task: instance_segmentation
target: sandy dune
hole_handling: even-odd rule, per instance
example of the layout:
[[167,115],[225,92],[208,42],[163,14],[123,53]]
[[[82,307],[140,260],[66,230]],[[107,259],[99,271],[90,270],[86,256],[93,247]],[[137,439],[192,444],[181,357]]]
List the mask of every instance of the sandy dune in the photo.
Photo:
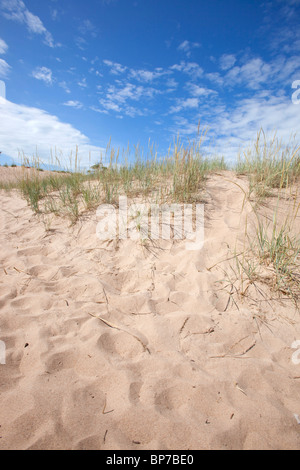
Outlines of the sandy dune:
[[230,288],[217,282],[225,278],[232,261],[220,262],[232,256],[236,243],[238,248],[242,242],[246,215],[251,216],[251,207],[238,185],[246,186],[246,180],[224,173],[210,177],[207,183],[205,218],[205,245],[202,251],[186,251],[184,241],[165,241],[150,249],[133,240],[108,243],[96,239],[96,214],[86,215],[73,227],[57,218],[52,221],[50,230],[46,231],[44,222],[36,216],[16,192],[0,194],[0,339],[6,343],[6,365],[0,365],[0,449],[151,449],[160,450],[183,449],[300,449],[300,427],[296,419],[300,412],[300,366],[292,362],[292,343],[300,338],[299,312],[295,312],[292,302],[257,299],[251,285],[245,299],[230,300]]
[[[7,183],[14,183],[22,180],[23,179],[31,178],[35,177],[44,178],[48,177],[52,172],[47,170],[39,171],[34,168],[28,168],[23,166],[13,167],[8,167],[0,166],[0,181]],[[58,175],[61,174],[57,172],[54,174]]]

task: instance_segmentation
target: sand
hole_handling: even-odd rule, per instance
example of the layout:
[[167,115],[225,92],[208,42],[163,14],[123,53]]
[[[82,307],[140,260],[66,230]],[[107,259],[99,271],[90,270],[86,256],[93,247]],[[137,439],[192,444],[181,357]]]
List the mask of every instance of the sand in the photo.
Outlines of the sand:
[[62,175],[65,173],[56,172],[52,172],[48,170],[44,170],[40,171],[36,169],[23,166],[13,167],[9,167],[0,166],[0,182],[8,183],[15,183],[20,181],[24,179],[36,178],[37,177],[41,179],[48,177],[52,174],[56,175]]
[[149,247],[131,239],[108,243],[96,238],[96,213],[86,214],[74,227],[56,217],[47,225],[35,215],[16,191],[0,193],[0,337],[6,346],[6,364],[0,366],[0,449],[7,449],[192,450],[200,449],[300,449],[300,367],[292,359],[296,351],[291,345],[300,338],[299,314],[289,300],[275,301],[266,286],[267,301],[250,285],[244,298],[230,296],[230,287],[219,283],[230,271],[230,256],[242,240],[246,215],[251,219],[252,209],[250,203],[245,201],[240,186],[246,187],[246,180],[225,172],[209,177],[206,192],[204,249],[197,251],[186,251],[184,241],[165,241]]

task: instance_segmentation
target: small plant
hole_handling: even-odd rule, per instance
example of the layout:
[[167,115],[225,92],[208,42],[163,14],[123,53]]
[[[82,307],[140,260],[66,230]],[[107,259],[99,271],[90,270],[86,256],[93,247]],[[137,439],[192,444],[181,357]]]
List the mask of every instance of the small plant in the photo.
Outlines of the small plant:
[[36,178],[32,179],[27,178],[23,180],[22,180],[20,184],[20,188],[24,196],[27,200],[33,211],[37,213],[39,212],[39,202],[42,197],[43,194],[41,185],[39,179]]
[[271,227],[260,221],[258,225],[256,242],[252,250],[258,256],[260,263],[272,269],[274,280],[274,285],[280,291],[289,295],[295,299],[299,299],[300,289],[300,237],[296,235],[292,235],[292,231],[287,221],[282,225],[278,225],[275,219]]
[[256,141],[252,147],[243,152],[243,157],[239,157],[239,160],[235,168],[237,174],[243,175],[247,175],[249,179],[249,191],[250,197],[253,193],[259,203],[265,198],[272,195],[274,189],[279,190],[286,188],[297,180],[300,176],[300,147],[292,144],[285,146],[277,139],[275,134],[273,138],[269,141],[261,128],[257,136]]

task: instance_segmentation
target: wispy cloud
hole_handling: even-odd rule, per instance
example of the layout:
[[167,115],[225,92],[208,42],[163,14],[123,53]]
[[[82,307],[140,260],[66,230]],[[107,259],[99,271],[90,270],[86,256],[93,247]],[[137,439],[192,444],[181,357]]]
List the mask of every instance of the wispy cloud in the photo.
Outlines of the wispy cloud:
[[70,94],[71,92],[71,91],[68,86],[66,82],[67,81],[61,81],[63,82],[59,82],[58,85],[62,88],[63,88],[66,93]]
[[127,74],[127,79],[132,79],[140,82],[149,83],[154,81],[164,76],[172,74],[172,70],[164,69],[161,67],[157,67],[151,70],[147,69],[141,69],[131,68],[125,65],[109,60],[103,60],[104,65],[110,69],[109,72],[113,75],[120,76],[118,75]]
[[[255,92],[254,96],[237,101],[231,106],[221,105],[215,106],[212,110],[209,106],[207,114],[202,122],[209,126],[209,131],[208,138],[214,143],[210,150],[225,157],[228,162],[234,162],[240,150],[245,150],[255,140],[257,132],[260,128],[264,129],[267,138],[272,138],[276,132],[277,137],[286,143],[289,143],[296,133],[296,141],[299,141],[300,132],[299,107],[293,104],[291,98],[286,96],[273,96],[267,93],[262,91]],[[187,136],[197,136],[197,124],[199,117],[195,111],[193,118],[189,120],[186,116],[174,115],[174,124],[169,130],[176,135]],[[203,119],[203,110],[201,107],[201,116]]]
[[221,73],[216,72],[212,72],[210,73],[206,73],[205,76],[208,80],[218,85],[218,86],[222,86],[224,83],[224,78],[219,74]]
[[4,54],[6,53],[8,49],[8,45],[7,44],[4,40],[0,38],[0,54]]
[[123,73],[127,70],[127,67],[115,62],[108,60],[103,60],[103,62],[106,66],[110,68],[110,73],[114,75],[119,75]]
[[231,84],[231,85],[244,84],[250,88],[254,89],[258,89],[262,83],[266,83],[267,82],[271,72],[271,66],[263,61],[261,58],[256,58],[251,60],[242,66],[236,66],[230,69],[225,78],[227,82]]
[[0,59],[0,77],[3,78],[7,78],[8,75],[11,68],[9,64],[3,59]]
[[155,70],[151,71],[152,70],[138,69],[140,70],[131,69],[130,72],[129,77],[137,80],[143,82],[151,82],[163,76],[170,74],[170,71],[164,70],[161,68],[156,68]]
[[76,101],[70,100],[62,104],[65,106],[70,107],[77,109],[81,109],[83,108],[83,104],[81,102],[74,100]]
[[95,112],[102,114],[108,114],[108,110],[101,108],[96,107],[98,106],[90,106],[90,109]]
[[191,42],[187,40],[185,40],[179,45],[177,49],[180,51],[184,52],[188,58],[191,56],[193,47],[194,48],[200,48],[201,46],[199,43],[195,42]]
[[170,114],[177,113],[183,110],[189,109],[193,109],[198,108],[199,104],[199,99],[197,98],[188,98],[184,99],[177,99],[176,101],[176,105],[172,106],[171,107],[169,111]]
[[76,37],[75,40],[75,42],[77,46],[80,50],[85,50],[88,44],[85,38],[81,37]]
[[50,47],[55,47],[55,44],[52,35],[45,27],[42,22],[40,18],[32,13],[28,10],[25,4],[22,0],[0,0],[0,13],[7,19],[21,23],[25,24],[27,28],[31,33],[40,35],[44,36],[44,43]]
[[145,113],[145,108],[141,109],[140,107],[132,106],[131,101],[140,103],[144,99],[152,99],[157,94],[161,93],[160,91],[152,87],[145,87],[141,85],[137,85],[130,82],[125,82],[118,80],[115,83],[108,86],[105,93],[105,97],[99,99],[99,103],[104,111],[112,111],[134,117],[138,115],[143,116]]
[[189,75],[195,79],[202,77],[204,72],[202,68],[203,67],[200,67],[198,63],[194,62],[189,62],[181,61],[180,64],[175,64],[169,68],[173,71],[182,72]]
[[220,67],[222,71],[227,70],[234,66],[235,62],[236,64],[236,59],[235,55],[231,54],[223,54],[220,59]]
[[192,96],[197,97],[206,97],[210,95],[217,95],[218,93],[214,90],[210,89],[206,87],[197,85],[191,82],[188,82],[186,85],[186,89],[189,91]]
[[170,78],[166,81],[167,91],[169,93],[174,92],[178,87],[178,83],[173,77],[171,78]]
[[290,53],[298,54],[300,46],[300,32],[299,28],[300,14],[300,0],[277,0],[275,1],[262,2],[262,11],[264,19],[264,26],[260,28],[261,33],[264,37],[268,37],[268,41],[267,45],[273,52]]
[[273,136],[276,131],[278,138],[288,143],[294,134],[299,142],[300,129],[299,114],[299,108],[293,104],[290,98],[284,97],[267,96],[263,93],[258,93],[256,96],[242,100],[231,112],[223,112],[214,119],[214,133],[221,146],[221,142],[226,140],[231,142],[231,150],[228,149],[228,158],[233,159],[237,154],[239,148],[245,148],[250,142],[254,140],[257,132],[262,127],[269,138]]
[[32,76],[37,79],[45,82],[47,85],[51,85],[53,82],[52,72],[49,68],[45,67],[38,67],[32,72]]
[[103,74],[93,67],[92,66],[89,70],[89,73],[94,74],[99,77],[103,77]]
[[87,88],[86,78],[84,78],[78,82],[78,85],[82,88]]
[[55,21],[58,19],[58,10],[56,9],[50,9],[50,12],[52,20]]
[[287,85],[291,81],[297,78],[297,74],[300,70],[300,56],[293,56],[286,58],[283,56],[279,56],[270,62],[266,62],[259,57],[253,58],[247,61],[242,66],[236,65],[225,74],[223,78],[227,85],[233,87],[237,85],[242,85],[254,90],[258,90],[263,86],[267,86],[270,88]]
[[78,29],[81,34],[84,35],[90,34],[91,36],[95,38],[98,34],[98,30],[97,29],[94,25],[89,19],[84,19],[86,20],[83,20]]
[[99,102],[105,111],[110,111],[121,112],[121,108],[119,104],[115,102],[110,99],[100,99]]

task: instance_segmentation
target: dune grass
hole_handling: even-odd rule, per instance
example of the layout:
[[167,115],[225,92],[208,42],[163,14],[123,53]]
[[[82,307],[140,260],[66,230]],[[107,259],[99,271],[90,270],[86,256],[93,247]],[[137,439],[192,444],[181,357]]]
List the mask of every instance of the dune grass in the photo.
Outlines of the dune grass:
[[[210,158],[203,155],[201,149],[203,134],[197,141],[187,146],[183,146],[178,139],[175,141],[173,151],[170,150],[165,158],[159,158],[152,145],[146,157],[137,145],[135,152],[134,160],[129,163],[126,151],[120,158],[120,151],[113,149],[109,143],[105,160],[109,162],[106,167],[100,162],[92,167],[88,172],[71,171],[67,173],[53,173],[47,176],[35,171],[31,175],[26,174],[16,186],[21,192],[35,213],[48,213],[52,212],[57,215],[66,216],[73,225],[84,212],[96,209],[101,204],[109,204],[118,205],[119,196],[125,195],[129,198],[138,198],[144,202],[161,203],[196,203],[203,199],[202,192],[209,172],[227,168],[223,158]],[[39,171],[41,162],[35,158],[30,163],[26,159],[26,165]],[[76,159],[76,169],[78,164]]]
[[271,222],[262,215],[255,211],[256,221],[256,225],[253,233],[250,234],[247,227],[244,235],[246,240],[244,252],[235,255],[235,268],[231,267],[238,282],[238,290],[240,294],[245,295],[247,290],[250,285],[265,284],[275,293],[280,296],[282,294],[294,300],[297,307],[300,299],[300,236],[295,226],[297,215],[299,208],[299,204],[291,213],[287,214],[284,220],[278,221],[278,208],[276,208],[273,214],[273,221]]
[[256,140],[239,158],[238,162],[234,168],[237,174],[242,175],[247,175],[249,180],[249,195],[254,197],[259,201],[274,193],[273,189],[278,190],[288,187],[295,183],[300,177],[300,147],[292,143],[285,145],[276,137],[276,134],[269,140],[262,129],[258,132]]
[[[285,146],[274,136],[271,140],[267,139],[264,133],[261,129],[253,146],[244,152],[235,168],[236,174],[247,176],[249,183],[249,190],[244,199],[251,203],[255,223],[254,232],[250,232],[246,221],[245,234],[245,249],[243,253],[236,255],[234,272],[240,284],[239,292],[245,294],[245,284],[248,285],[260,282],[267,284],[274,291],[286,295],[294,300],[297,306],[300,298],[300,250],[299,217],[300,203],[299,199],[300,167],[300,147],[292,144]],[[263,209],[270,207],[268,200],[274,204],[273,211],[266,217]],[[282,211],[287,211],[283,216]]]

